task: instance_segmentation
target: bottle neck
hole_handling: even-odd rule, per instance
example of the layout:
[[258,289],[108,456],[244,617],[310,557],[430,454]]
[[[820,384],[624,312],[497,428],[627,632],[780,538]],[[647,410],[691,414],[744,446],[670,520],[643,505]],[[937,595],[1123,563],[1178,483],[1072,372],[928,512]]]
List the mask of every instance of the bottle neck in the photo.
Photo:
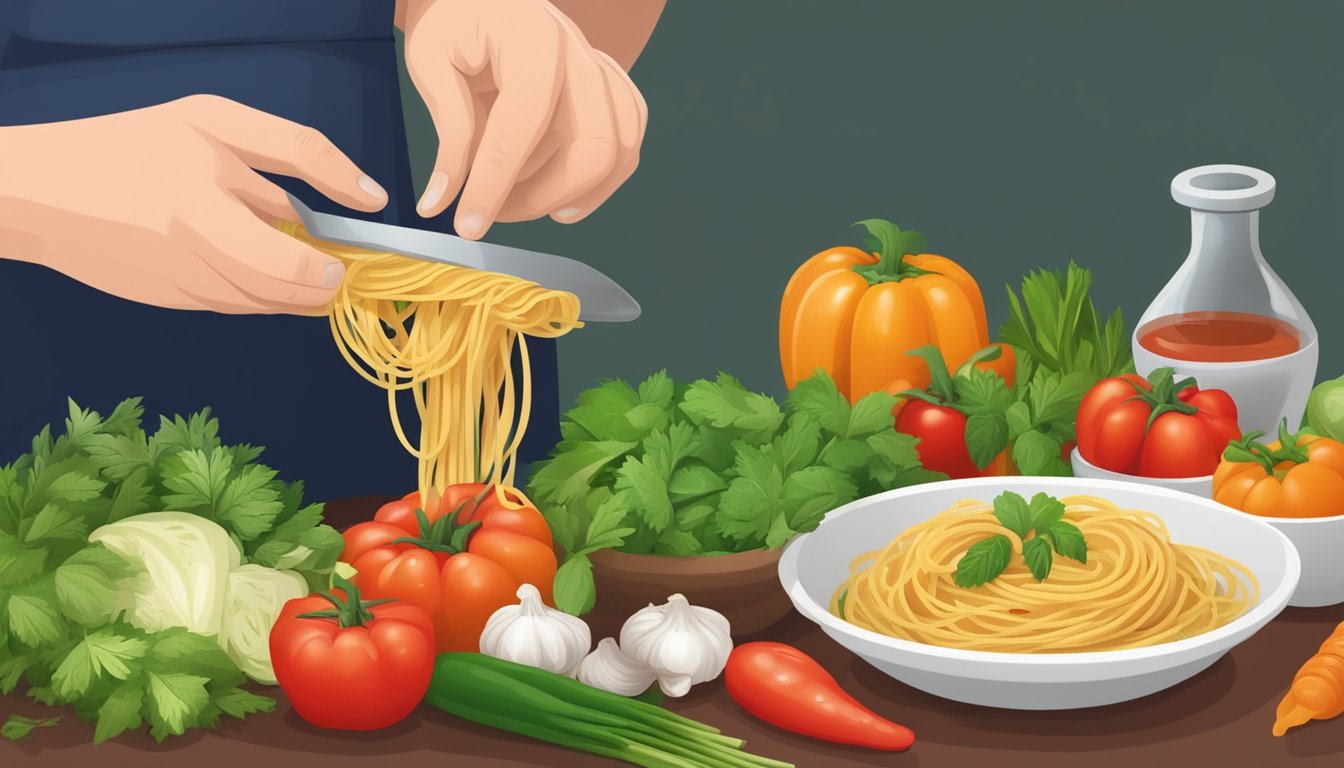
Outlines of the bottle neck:
[[1266,314],[1272,312],[1269,293],[1263,271],[1264,261],[1259,245],[1259,211],[1227,213],[1191,210],[1191,250],[1187,259],[1188,275],[1185,284],[1185,304],[1187,311],[1208,310],[1240,311]]

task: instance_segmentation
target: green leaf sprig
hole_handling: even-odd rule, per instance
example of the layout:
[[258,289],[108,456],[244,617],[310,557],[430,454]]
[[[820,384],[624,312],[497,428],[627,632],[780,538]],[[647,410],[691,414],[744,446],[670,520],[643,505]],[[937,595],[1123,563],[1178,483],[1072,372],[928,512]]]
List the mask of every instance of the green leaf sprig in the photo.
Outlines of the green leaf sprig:
[[595,598],[590,555],[602,549],[671,556],[703,556],[781,547],[795,535],[815,529],[828,511],[858,498],[894,488],[946,477],[922,468],[914,438],[894,430],[895,395],[879,391],[850,404],[830,376],[821,371],[797,384],[782,405],[770,395],[750,391],[728,373],[687,383],[675,382],[663,371],[634,386],[616,379],[580,393],[577,406],[561,417],[562,440],[546,461],[533,465],[527,493],[545,516],[564,555],[555,582],[556,607],[579,616],[592,608]]
[[[994,513],[1000,524],[1022,540],[1023,559],[1036,582],[1042,582],[1049,576],[1055,554],[1083,563],[1087,563],[1087,545],[1082,533],[1073,523],[1062,520],[1066,508],[1061,501],[1044,493],[1037,493],[1029,502],[1021,495],[1007,490],[993,501]],[[1006,535],[994,534],[973,544],[958,563],[954,582],[961,587],[977,587],[996,579],[1010,565],[1013,549],[1011,540]]]
[[[218,422],[205,410],[187,417],[161,418],[154,432],[145,431],[140,399],[126,399],[105,417],[70,401],[63,434],[46,427],[32,440],[32,450],[0,468],[0,695],[9,695],[24,683],[29,698],[50,706],[72,705],[77,716],[95,723],[95,744],[145,726],[158,742],[196,728],[216,728],[224,715],[237,718],[274,709],[275,700],[245,690],[246,677],[215,640],[179,628],[149,633],[124,622],[117,600],[121,583],[136,576],[136,566],[87,537],[96,528],[143,512],[170,510],[199,515],[218,523],[233,539],[246,563],[298,572],[314,590],[328,588],[343,542],[339,533],[323,523],[322,504],[303,504],[303,485],[279,481],[275,471],[257,462],[263,449],[246,444],[226,445],[220,440]],[[17,717],[0,726],[0,736],[22,739],[55,720]]]

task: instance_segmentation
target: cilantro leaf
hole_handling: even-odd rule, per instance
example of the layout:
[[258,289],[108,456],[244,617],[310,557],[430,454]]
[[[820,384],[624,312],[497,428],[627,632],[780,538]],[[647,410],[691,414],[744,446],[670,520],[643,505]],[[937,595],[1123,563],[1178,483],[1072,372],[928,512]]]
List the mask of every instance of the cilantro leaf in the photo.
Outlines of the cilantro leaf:
[[249,541],[271,529],[273,522],[283,507],[277,491],[271,484],[275,477],[275,471],[261,465],[248,464],[225,485],[213,510],[215,519],[244,541]]
[[1083,564],[1087,564],[1087,552],[1085,540],[1081,530],[1071,523],[1061,520],[1050,524],[1044,534],[1051,542],[1056,552],[1063,556]]
[[626,538],[635,532],[633,528],[621,526],[630,511],[630,502],[627,494],[618,493],[610,496],[597,507],[586,532],[582,552],[587,553],[601,549],[621,547]]
[[822,465],[843,472],[853,472],[868,463],[873,455],[873,448],[863,440],[850,438],[833,441],[821,452],[820,461]]
[[700,553],[701,547],[699,540],[690,532],[671,526],[660,535],[653,548],[654,554],[669,556],[692,556]]
[[814,375],[807,379],[798,382],[788,395],[787,400],[790,409],[795,413],[808,415],[816,420],[821,429],[833,435],[840,435],[845,432],[850,420],[850,406],[843,394],[840,393],[833,379],[821,368]]
[[146,467],[131,472],[115,487],[105,523],[113,523],[131,516],[149,511],[149,503],[153,490],[148,481],[150,472]]
[[233,688],[220,695],[214,697],[212,703],[224,713],[239,719],[245,718],[247,714],[260,713],[268,713],[274,710],[276,704],[275,700],[269,697],[257,695],[238,688]]
[[30,543],[40,541],[65,540],[78,540],[86,537],[88,532],[83,521],[56,504],[50,503],[42,507],[35,517],[30,519],[30,523],[24,536],[24,543]]
[[209,695],[205,687],[210,682],[209,678],[194,675],[151,672],[147,674],[151,733],[160,743],[169,735],[180,735],[193,725],[209,702]]
[[973,544],[958,562],[954,580],[957,585],[963,587],[973,587],[982,585],[998,577],[1008,565],[1012,552],[1011,541],[1005,536],[996,534]]
[[558,609],[575,616],[580,616],[592,610],[595,603],[596,595],[591,562],[585,554],[578,554],[566,560],[557,570],[554,583],[553,594]]
[[163,462],[163,485],[173,493],[163,495],[162,501],[170,509],[200,513],[211,517],[218,500],[223,493],[233,466],[231,456],[217,445],[209,454],[199,449],[186,449]]
[[818,420],[813,416],[795,412],[789,416],[787,429],[775,438],[771,445],[782,472],[791,473],[810,465],[817,459],[821,430]]
[[184,419],[180,414],[171,419],[161,415],[159,430],[149,439],[151,458],[157,461],[159,456],[172,455],[182,451],[195,451],[204,454],[222,446],[218,434],[218,420],[210,417],[210,408],[203,408],[201,411]]
[[1030,407],[1025,401],[1018,401],[1011,404],[1005,411],[1005,417],[1011,439],[1015,439],[1033,429]]
[[985,409],[971,412],[967,419],[964,438],[970,457],[977,467],[982,470],[989,466],[1007,446],[1009,435],[1009,427],[1003,411]]
[[58,695],[69,701],[85,694],[96,681],[108,677],[118,680],[126,680],[132,673],[129,663],[144,656],[149,646],[143,639],[120,636],[110,629],[104,629],[87,636],[73,647],[57,667],[51,680]]
[[880,391],[865,396],[854,404],[844,433],[844,437],[861,438],[892,428],[895,421],[893,410],[898,400],[896,396]]
[[45,546],[26,546],[15,537],[8,533],[0,531],[0,587],[7,587],[24,583],[43,572],[50,552]]
[[1083,398],[1096,379],[1078,370],[1064,375],[1058,373],[1038,374],[1032,378],[1027,387],[1027,393],[1035,423],[1040,426],[1057,421],[1073,421]]
[[88,444],[86,451],[93,459],[104,477],[111,479],[121,479],[138,470],[146,470],[152,466],[147,438],[143,432],[137,429],[134,434],[111,434],[103,433],[90,435],[87,440]]
[[1032,514],[1028,501],[1018,494],[1010,491],[1005,491],[993,500],[993,513],[1001,525],[1014,533],[1021,539],[1025,539],[1032,528]]
[[142,722],[141,714],[143,703],[145,682],[140,679],[134,679],[117,686],[99,708],[93,741],[95,745],[115,737],[125,731],[139,728]]
[[689,425],[682,423],[676,423],[665,429],[655,430],[643,439],[642,446],[646,459],[650,460],[661,476],[668,477],[681,462],[695,454],[696,450],[694,429]]
[[1037,582],[1043,582],[1050,572],[1052,565],[1052,559],[1051,544],[1044,539],[1035,537],[1025,541],[1023,545],[1023,556],[1028,568]]
[[823,466],[811,466],[791,474],[783,484],[780,500],[784,520],[792,531],[803,532],[813,531],[828,512],[857,498],[858,488],[845,472]]
[[616,474],[615,488],[619,492],[627,492],[633,511],[655,532],[662,532],[671,524],[673,511],[667,484],[667,477],[657,465],[654,457],[646,455],[643,459],[628,457]]
[[1064,466],[1059,456],[1062,444],[1058,438],[1035,430],[1031,430],[1019,436],[1013,445],[1013,459],[1022,475],[1059,475],[1061,466],[1068,474],[1068,468]]
[[610,464],[637,447],[638,443],[618,441],[580,442],[569,446],[560,446],[546,464],[532,473],[529,482],[529,495],[538,499],[563,504],[587,491],[592,485],[593,478]]
[[765,547],[768,549],[776,549],[782,547],[797,534],[788,524],[783,516],[776,515],[772,520],[768,531],[765,538]]
[[727,484],[720,475],[702,464],[692,463],[678,468],[668,481],[667,488],[670,499],[676,505],[725,490]]
[[54,595],[49,596],[39,587],[26,587],[12,591],[6,605],[10,629],[19,641],[34,648],[54,643],[64,635],[64,629],[54,599]]
[[18,741],[24,739],[35,729],[55,726],[61,720],[61,716],[45,719],[36,719],[18,715],[11,715],[0,727],[0,736],[11,741]]
[[720,429],[733,429],[742,433],[742,438],[753,445],[771,440],[784,418],[777,402],[769,396],[747,391],[731,377],[721,374],[716,381],[698,380],[689,387],[680,406],[681,410],[697,425],[707,425]]
[[54,578],[55,593],[62,611],[70,619],[88,625],[104,623],[118,610],[119,580],[131,575],[133,570],[121,556],[104,548],[101,544],[93,544],[69,556],[55,571]]
[[735,466],[737,476],[720,497],[720,507],[716,520],[719,531],[724,535],[739,542],[748,550],[763,544],[778,505],[784,482],[783,476],[775,462],[759,448],[740,443]]

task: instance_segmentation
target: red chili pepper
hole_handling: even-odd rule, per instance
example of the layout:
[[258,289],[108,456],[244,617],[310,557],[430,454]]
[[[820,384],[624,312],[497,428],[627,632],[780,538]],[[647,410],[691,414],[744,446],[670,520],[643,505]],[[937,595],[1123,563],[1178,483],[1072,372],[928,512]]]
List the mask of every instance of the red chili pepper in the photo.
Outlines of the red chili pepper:
[[724,675],[727,690],[737,703],[754,716],[768,723],[797,734],[828,741],[890,751],[906,750],[914,743],[914,733],[908,729],[878,716],[842,690],[836,680],[812,658],[793,647],[776,642],[755,642],[738,646],[731,652]]

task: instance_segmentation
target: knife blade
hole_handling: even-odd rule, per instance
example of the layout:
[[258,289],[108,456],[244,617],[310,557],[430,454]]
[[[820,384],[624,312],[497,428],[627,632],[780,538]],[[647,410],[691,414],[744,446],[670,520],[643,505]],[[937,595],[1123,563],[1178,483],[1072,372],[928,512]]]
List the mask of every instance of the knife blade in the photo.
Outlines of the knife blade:
[[360,220],[314,211],[291,194],[289,199],[301,222],[310,234],[319,239],[379,252],[393,252],[424,261],[448,264],[519,277],[549,288],[574,293],[580,301],[580,320],[588,322],[629,322],[639,317],[641,308],[637,301],[617,283],[599,270],[577,260],[496,244],[474,241],[447,234]]

